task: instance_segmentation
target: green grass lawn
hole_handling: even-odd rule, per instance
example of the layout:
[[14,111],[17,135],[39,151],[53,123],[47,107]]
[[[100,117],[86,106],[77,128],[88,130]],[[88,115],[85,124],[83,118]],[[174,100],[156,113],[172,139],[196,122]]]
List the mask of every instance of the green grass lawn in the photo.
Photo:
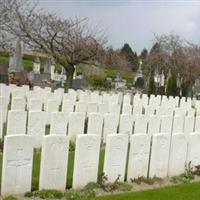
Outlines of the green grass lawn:
[[200,184],[199,182],[197,183],[193,183],[175,186],[168,187],[164,188],[146,191],[141,192],[127,193],[119,195],[112,195],[100,197],[95,198],[95,200],[199,200],[200,198]]

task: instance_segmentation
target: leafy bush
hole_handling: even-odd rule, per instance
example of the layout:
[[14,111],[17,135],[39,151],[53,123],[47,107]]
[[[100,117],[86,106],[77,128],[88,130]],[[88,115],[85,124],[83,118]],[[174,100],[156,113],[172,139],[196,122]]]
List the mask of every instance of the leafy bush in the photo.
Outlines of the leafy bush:
[[88,77],[88,81],[87,79],[89,85],[93,88],[91,89],[98,90],[109,90],[111,87],[111,85],[109,81],[107,81],[106,77],[101,75],[94,75],[90,77]]

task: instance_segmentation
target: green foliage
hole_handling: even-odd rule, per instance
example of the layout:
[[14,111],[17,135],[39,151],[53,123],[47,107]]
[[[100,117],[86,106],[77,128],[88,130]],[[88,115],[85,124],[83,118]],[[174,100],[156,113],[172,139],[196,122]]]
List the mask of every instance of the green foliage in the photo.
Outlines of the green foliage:
[[152,73],[149,80],[148,91],[148,95],[153,94],[157,93],[156,92],[156,90],[155,83],[153,73]]
[[70,152],[74,152],[75,150],[75,142],[71,141],[70,140],[69,146],[69,150]]
[[42,190],[40,191],[31,192],[25,193],[25,195],[23,196],[28,197],[38,197],[42,199],[60,199],[64,197],[64,194],[62,192],[55,190]]
[[176,96],[177,92],[177,85],[176,76],[173,72],[172,74],[168,81],[167,86],[166,95],[169,96]]
[[10,196],[3,198],[3,200],[17,200],[17,198],[13,196]]
[[90,77],[89,76],[88,81],[89,85],[93,88],[91,89],[98,90],[108,90],[112,87],[111,86],[110,82],[108,82],[105,76],[98,75],[94,75]]
[[200,176],[200,165],[196,165],[198,166],[195,166],[194,173],[194,175]]
[[99,188],[100,188],[107,192],[120,191],[130,191],[132,189],[132,185],[131,185],[127,183],[123,183],[119,182],[120,176],[120,174],[117,178],[114,182],[115,183],[109,183],[107,182],[108,180],[107,176],[103,173],[98,177],[98,182]]
[[194,175],[195,174],[192,167],[191,166],[191,162],[189,162],[189,164],[185,166],[185,173],[181,174],[180,176],[176,176],[171,178],[171,182],[175,184],[184,183],[190,183],[195,178]]
[[125,43],[121,50],[122,55],[124,55],[128,61],[129,61],[132,66],[132,70],[135,71],[139,68],[139,60],[136,52],[133,52],[133,51],[129,45],[130,44]]
[[149,185],[152,185],[157,182],[161,182],[164,180],[158,177],[154,176],[153,178],[139,177],[136,179],[131,179],[131,182],[133,182],[137,184],[140,184],[145,183]]
[[141,53],[140,55],[140,59],[145,60],[148,55],[148,50],[145,48],[144,48]]

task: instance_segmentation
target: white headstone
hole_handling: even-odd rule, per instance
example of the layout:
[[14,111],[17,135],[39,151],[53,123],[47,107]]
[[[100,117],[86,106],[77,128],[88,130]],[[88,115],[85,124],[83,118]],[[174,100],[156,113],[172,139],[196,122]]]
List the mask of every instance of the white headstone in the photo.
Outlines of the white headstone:
[[7,135],[21,135],[26,134],[26,126],[27,112],[23,111],[9,111],[8,114],[8,118],[7,131]]
[[138,115],[142,114],[143,110],[143,106],[141,105],[134,105],[133,108],[133,115]]
[[200,116],[196,116],[195,123],[195,132],[200,132]]
[[73,112],[74,112],[74,102],[70,100],[63,100],[62,107],[62,112],[68,113]]
[[45,136],[46,117],[46,112],[38,111],[30,111],[28,115],[28,129],[27,133],[34,138],[34,147],[38,148],[41,147],[43,138],[44,134]]
[[135,118],[134,133],[135,134],[146,134],[147,132],[147,120],[145,115],[136,115]]
[[120,134],[127,134],[132,135],[133,129],[133,116],[131,115],[123,114],[121,115],[120,116],[119,131]]
[[195,133],[190,133],[189,135],[188,146],[187,159],[187,163],[191,162],[192,166],[199,166],[200,164],[200,153],[199,149],[200,143],[200,133],[198,132],[193,132]]
[[173,117],[172,115],[165,115],[161,116],[161,123],[160,132],[163,133],[170,133],[171,135],[172,131]]
[[174,116],[173,127],[172,132],[175,133],[179,133],[183,132],[184,124],[184,116],[183,115],[179,115],[175,116],[177,115]]
[[100,150],[100,137],[96,135],[92,135],[88,134],[86,135],[78,135],[77,138],[76,142],[75,159],[74,164],[73,183],[73,187],[74,189],[78,189],[82,188],[91,182],[97,182],[98,171],[98,167]]
[[[0,139],[2,139],[3,135],[3,124],[4,126],[3,120],[3,116],[1,112],[0,115]],[[1,110],[0,109],[0,111],[1,111]]]
[[169,133],[161,133],[153,135],[152,147],[151,152],[150,166],[149,177],[153,178],[154,177],[164,178],[167,177],[168,169],[169,154],[170,148],[170,144],[171,134]]
[[87,113],[97,113],[98,111],[98,103],[88,103],[87,109]]
[[88,116],[88,126],[87,133],[90,134],[96,134],[101,137],[102,136],[103,126],[103,115],[98,113],[90,113]]
[[43,141],[42,148],[41,160],[40,173],[39,190],[45,189],[53,189],[57,190],[64,191],[66,187],[67,169],[68,161],[69,141],[67,136],[59,135],[48,135],[50,136],[45,136]]
[[59,112],[53,112],[51,115],[50,133],[50,134],[61,135],[67,135],[67,131],[68,119],[68,115],[67,113]]
[[110,104],[109,107],[109,112],[115,114],[119,116],[121,111],[121,108],[119,104]]
[[59,101],[54,99],[51,99],[47,100],[47,111],[46,109],[47,113],[47,124],[50,124],[51,119],[51,115],[54,111],[55,112],[59,111]]
[[124,181],[126,165],[127,154],[128,148],[128,135],[126,134],[116,134],[112,135],[108,135],[106,141],[107,141],[106,146],[105,155],[104,168],[104,172],[105,174],[108,178],[108,182],[114,182],[118,177],[119,179],[119,181],[122,182]]
[[160,126],[161,120],[159,115],[150,115],[148,118],[148,133],[150,136],[154,134],[156,134],[160,132]]
[[184,133],[188,134],[194,132],[194,126],[195,120],[194,116],[186,116],[185,118],[184,129]]
[[2,177],[1,192],[2,196],[17,195],[23,195],[27,192],[31,191],[32,168],[33,158],[33,151],[32,138],[29,136],[24,136],[26,135],[22,136],[6,136],[5,138],[4,147],[3,164],[2,173]]
[[104,114],[104,124],[103,131],[104,143],[106,140],[107,135],[112,134],[113,134],[117,133],[117,130],[119,121],[119,117],[117,115],[109,113],[110,114]]
[[30,99],[29,104],[29,111],[42,111],[43,104],[41,99]]
[[79,102],[81,101],[77,102],[76,103],[75,111],[78,112],[82,112],[86,113],[87,111],[87,102]]
[[132,105],[124,104],[122,110],[122,114],[127,114],[131,115],[132,113],[132,109],[133,109]]
[[130,138],[130,147],[129,158],[128,167],[127,180],[130,181],[136,179],[140,177],[147,177],[148,167],[149,160],[150,146],[150,141],[151,143],[150,136],[149,136],[145,134],[141,134],[137,135],[132,135]]
[[169,165],[168,172],[168,176],[170,176],[170,177],[179,175],[185,172],[185,168],[187,153],[187,142],[186,135],[183,133],[173,133],[172,136],[171,145],[170,154]]
[[26,103],[24,98],[20,97],[14,97],[16,98],[12,98],[11,109],[12,110],[18,110],[25,111],[25,107]]
[[75,140],[77,135],[82,134],[84,134],[85,118],[85,113],[73,112],[75,113],[70,113],[69,116],[68,133],[69,139],[71,140]]
[[102,103],[98,104],[98,112],[102,114],[108,113],[109,111],[109,105],[105,103]]

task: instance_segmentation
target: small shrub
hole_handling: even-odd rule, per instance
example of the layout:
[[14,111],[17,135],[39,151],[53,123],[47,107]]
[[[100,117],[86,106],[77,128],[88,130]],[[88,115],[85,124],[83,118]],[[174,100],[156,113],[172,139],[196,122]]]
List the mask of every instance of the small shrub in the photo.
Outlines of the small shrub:
[[145,183],[149,185],[152,185],[157,182],[161,182],[163,180],[160,178],[155,176],[152,178],[148,178],[141,176],[143,177],[139,177],[136,179],[131,179],[131,182],[133,182],[137,184],[140,184]]
[[185,165],[185,173],[184,173],[179,176],[175,176],[171,178],[171,182],[175,184],[184,183],[189,183],[193,180],[194,180],[195,171],[194,171],[192,166],[190,161],[188,165]]
[[196,166],[195,165],[194,175],[200,176],[200,165]]
[[3,198],[3,200],[17,200],[17,198],[13,196],[10,196]]
[[42,199],[59,199],[63,198],[64,194],[62,192],[55,190],[42,190],[40,191],[29,192],[25,193],[25,195],[23,196],[28,197],[38,197]]

